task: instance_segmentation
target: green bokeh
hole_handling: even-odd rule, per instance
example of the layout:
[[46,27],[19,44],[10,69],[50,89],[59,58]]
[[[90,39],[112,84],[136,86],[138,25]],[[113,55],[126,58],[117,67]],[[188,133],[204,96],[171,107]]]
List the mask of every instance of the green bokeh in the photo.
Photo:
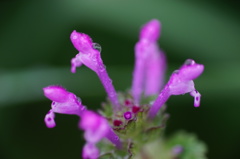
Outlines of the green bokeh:
[[209,149],[208,158],[240,158],[238,143],[240,139],[239,99],[240,79],[240,34],[239,5],[233,1],[218,2],[205,0],[192,2],[187,0],[177,1],[151,0],[54,0],[50,1],[25,0],[21,1],[0,1],[0,91],[0,150],[0,158],[5,159],[80,158],[83,141],[82,132],[77,129],[78,118],[74,116],[57,115],[57,127],[53,129],[47,129],[44,124],[43,119],[50,106],[50,101],[43,97],[42,87],[54,84],[62,85],[72,92],[76,93],[90,109],[97,109],[105,98],[105,93],[96,75],[90,70],[84,67],[78,69],[76,74],[70,74],[70,60],[77,52],[72,45],[69,39],[70,33],[75,30],[89,34],[93,40],[102,45],[102,57],[117,90],[127,90],[131,85],[131,81],[134,58],[133,47],[137,40],[140,26],[151,19],[156,18],[162,22],[162,31],[159,43],[166,54],[168,59],[168,75],[182,64],[187,58],[191,58],[205,65],[205,71],[202,76],[195,81],[196,87],[202,94],[201,108],[193,108],[193,99],[188,95],[171,97],[168,103],[168,111],[171,115],[168,125],[167,134],[171,134],[175,130],[184,129],[190,132],[195,132],[199,138],[207,143]]

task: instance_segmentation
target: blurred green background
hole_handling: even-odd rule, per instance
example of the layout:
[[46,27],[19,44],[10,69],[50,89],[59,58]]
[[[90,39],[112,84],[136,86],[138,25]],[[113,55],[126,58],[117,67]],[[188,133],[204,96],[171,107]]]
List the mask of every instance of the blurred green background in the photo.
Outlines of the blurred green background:
[[90,70],[84,67],[79,68],[76,74],[70,74],[70,60],[77,52],[72,45],[69,39],[70,33],[75,30],[89,34],[93,40],[102,45],[102,57],[109,73],[117,90],[125,90],[130,88],[134,61],[134,55],[133,48],[138,39],[139,30],[141,25],[154,18],[160,19],[162,26],[162,31],[159,43],[161,47],[166,53],[168,61],[167,79],[172,71],[176,69],[188,58],[192,58],[197,62],[205,65],[205,71],[202,76],[195,81],[196,87],[202,95],[202,102],[200,108],[193,108],[193,98],[188,95],[171,97],[168,103],[168,111],[171,115],[166,132],[168,135],[175,131],[184,129],[189,132],[193,132],[208,145],[208,157],[212,159],[240,158],[239,148],[240,136],[239,101],[240,77],[240,19],[239,4],[234,1],[210,1],[205,0],[197,1],[129,0],[50,0],[23,0],[19,1],[0,1],[0,8],[0,101],[0,159],[45,159],[56,158],[60,159],[71,158],[80,158],[83,141],[82,132],[77,127],[78,118],[74,116],[56,115],[57,127],[53,129],[47,129],[43,121],[46,112],[50,109],[50,101],[43,96],[42,88],[52,84],[59,84],[78,95],[89,109],[98,109],[101,102],[105,100],[105,92],[96,75]]

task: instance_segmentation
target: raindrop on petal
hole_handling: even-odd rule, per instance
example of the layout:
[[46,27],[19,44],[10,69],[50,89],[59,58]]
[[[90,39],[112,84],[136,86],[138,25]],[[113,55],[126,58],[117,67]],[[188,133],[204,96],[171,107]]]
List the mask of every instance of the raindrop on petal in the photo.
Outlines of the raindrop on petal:
[[81,111],[85,110],[86,108],[87,107],[83,106],[81,107]]
[[195,61],[190,59],[187,59],[184,63],[184,65],[189,66],[195,64]]
[[100,44],[96,43],[94,43],[92,44],[93,48],[97,50],[101,53],[102,48],[101,48]]
[[174,70],[172,74],[178,74],[179,72],[179,70],[175,70],[175,72]]
[[77,97],[77,101],[79,102],[80,105],[82,102],[82,101],[80,97]]
[[100,65],[99,68],[100,72],[101,72],[105,71],[106,67],[105,65]]

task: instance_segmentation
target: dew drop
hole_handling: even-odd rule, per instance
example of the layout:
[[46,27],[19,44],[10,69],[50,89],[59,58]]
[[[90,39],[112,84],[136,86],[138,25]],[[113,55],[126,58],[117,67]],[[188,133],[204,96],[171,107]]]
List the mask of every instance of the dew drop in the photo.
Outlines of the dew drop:
[[105,65],[101,65],[99,66],[100,72],[103,72],[106,68],[106,66]]
[[92,45],[94,49],[98,50],[100,53],[102,49],[100,45],[101,44],[95,43],[93,43]]
[[188,59],[184,62],[184,65],[189,66],[194,64],[196,62],[194,60]]
[[178,74],[179,72],[179,70],[175,70],[175,72],[174,70],[172,74]]
[[80,97],[79,97],[77,97],[78,104],[79,102],[81,105],[82,101]]
[[86,108],[84,105],[81,109],[81,111],[85,110]]

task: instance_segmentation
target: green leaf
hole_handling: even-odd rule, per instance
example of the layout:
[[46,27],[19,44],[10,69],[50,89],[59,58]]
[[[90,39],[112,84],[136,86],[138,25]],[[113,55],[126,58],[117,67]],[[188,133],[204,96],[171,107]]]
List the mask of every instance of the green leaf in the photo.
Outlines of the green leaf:
[[201,141],[198,140],[195,134],[191,134],[181,131],[182,132],[178,132],[169,138],[166,143],[168,148],[171,149],[172,149],[176,146],[181,146],[183,149],[182,153],[180,153],[179,158],[182,159],[204,159],[208,158],[206,156],[207,148],[205,144]]

